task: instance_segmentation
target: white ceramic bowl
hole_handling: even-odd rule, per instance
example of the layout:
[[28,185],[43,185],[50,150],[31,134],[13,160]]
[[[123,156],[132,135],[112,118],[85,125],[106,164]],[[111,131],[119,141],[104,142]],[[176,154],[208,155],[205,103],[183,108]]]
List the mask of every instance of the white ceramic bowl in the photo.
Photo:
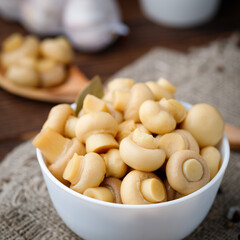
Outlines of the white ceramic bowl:
[[[146,240],[159,239],[168,240],[181,239],[193,232],[206,216],[212,205],[228,164],[230,153],[228,139],[224,136],[219,146],[222,157],[222,164],[220,169],[216,176],[206,185],[197,191],[189,195],[179,199],[163,203],[146,205],[127,205],[105,202],[93,199],[89,197],[80,194],[67,187],[57,180],[50,172],[46,166],[44,159],[39,149],[37,149],[37,156],[41,169],[44,178],[52,201],[58,213],[62,219],[71,230],[84,239],[101,240]],[[190,104],[184,103],[185,107],[190,108]]]

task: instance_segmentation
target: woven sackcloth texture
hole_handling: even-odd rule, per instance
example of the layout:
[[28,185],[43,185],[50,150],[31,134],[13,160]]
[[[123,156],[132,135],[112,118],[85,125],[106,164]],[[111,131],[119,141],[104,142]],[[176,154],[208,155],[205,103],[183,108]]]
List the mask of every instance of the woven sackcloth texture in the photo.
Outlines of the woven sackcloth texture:
[[[217,107],[223,115],[225,120],[230,123],[240,127],[240,49],[238,46],[239,36],[235,35],[230,38],[214,42],[207,46],[195,49],[191,49],[188,53],[180,53],[161,48],[156,48],[152,50],[144,56],[117,73],[112,77],[131,77],[138,81],[155,80],[160,76],[169,79],[178,89],[176,98],[194,104],[200,102],[207,102]],[[35,240],[44,239],[59,239],[57,240],[80,239],[76,235],[69,230],[58,216],[51,202],[36,159],[35,150],[30,141],[26,142],[14,149],[2,162],[0,166],[0,238],[5,240],[10,239],[18,240],[23,239],[31,239]],[[187,239],[201,240],[224,239],[239,239],[240,229],[240,223],[234,223],[231,228],[226,228],[227,221],[226,216],[228,210],[231,206],[240,205],[240,152],[235,151],[231,151],[230,162],[223,180],[221,187],[221,191],[217,196],[213,205],[208,215],[203,222]]]

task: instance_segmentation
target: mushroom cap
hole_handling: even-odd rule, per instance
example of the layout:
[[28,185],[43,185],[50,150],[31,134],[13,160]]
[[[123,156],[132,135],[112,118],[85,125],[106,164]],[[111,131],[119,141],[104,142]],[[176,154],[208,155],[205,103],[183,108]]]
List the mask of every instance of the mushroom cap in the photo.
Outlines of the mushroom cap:
[[133,79],[129,78],[116,78],[114,79],[108,83],[107,87],[109,91],[113,91],[123,89],[130,89],[135,83],[135,81]]
[[[125,204],[152,204],[153,202],[148,201],[144,196],[141,191],[141,184],[144,180],[153,178],[158,180],[162,182],[154,173],[144,172],[136,170],[132,170],[134,171],[129,172],[124,178],[122,182],[120,191],[121,195],[122,202]],[[164,187],[163,189],[165,197],[162,201],[166,201],[166,191]]]
[[[171,155],[166,165],[166,171],[167,179],[172,188],[178,192],[184,195],[187,195],[199,189],[209,182],[210,178],[210,173],[206,162],[200,155],[195,152],[191,150],[180,150]],[[197,161],[201,166],[203,171],[202,175],[200,179],[196,181],[191,181],[187,179],[183,171],[184,165],[184,163],[188,160],[190,160],[193,159]]]
[[189,131],[197,141],[200,147],[211,146],[213,146],[217,144],[221,139],[223,135],[224,129],[224,121],[221,115],[217,109],[211,105],[202,103],[203,104],[197,104],[192,107],[188,112],[186,117],[181,126],[181,128],[182,128]]
[[115,137],[117,133],[118,129],[118,124],[117,122],[111,114],[104,112],[91,112],[80,117],[76,126],[76,135],[79,140],[83,142],[85,142],[88,137],[92,134],[100,133],[104,133],[113,135]]
[[123,161],[129,166],[137,170],[139,170],[149,172],[154,171],[161,167],[165,161],[166,155],[164,151],[160,149],[152,149],[144,148],[138,145],[132,140],[131,135],[122,140],[119,147],[120,154]]
[[129,101],[124,112],[124,116],[125,120],[133,119],[135,122],[139,122],[140,121],[139,116],[139,109],[142,103],[147,100],[153,100],[154,98],[154,97],[151,90],[150,90],[146,84],[142,83],[137,83],[131,88],[130,95],[131,93]]
[[160,134],[164,134],[170,132],[175,129],[176,125],[176,121],[171,113],[167,112],[159,103],[152,100],[146,100],[140,107],[139,112],[139,116],[141,121],[145,128],[149,130],[153,133]]
[[44,129],[48,127],[63,135],[65,130],[65,125],[68,118],[70,116],[75,114],[73,110],[69,104],[58,104],[51,109],[47,119],[42,128]]

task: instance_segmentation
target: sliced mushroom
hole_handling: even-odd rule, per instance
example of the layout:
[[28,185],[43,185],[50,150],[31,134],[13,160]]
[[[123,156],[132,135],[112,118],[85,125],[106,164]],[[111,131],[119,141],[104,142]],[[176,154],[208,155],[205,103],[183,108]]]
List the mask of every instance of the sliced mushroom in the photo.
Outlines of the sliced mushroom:
[[83,144],[79,142],[76,138],[72,139],[72,140],[65,138],[57,132],[53,130],[50,128],[45,128],[34,138],[33,143],[34,146],[40,149],[43,154],[46,158],[49,164],[49,169],[54,176],[60,181],[64,183],[65,182],[63,178],[63,172],[68,162],[72,157],[75,153],[81,154],[85,154],[85,149]]
[[101,156],[96,153],[88,153],[84,156],[80,156],[76,154],[75,153],[73,157],[72,158],[68,163],[65,169],[63,174],[63,178],[71,183],[71,184],[70,188],[80,193],[83,193],[86,189],[99,186],[103,180],[106,172],[106,167],[104,161]]
[[166,193],[165,187],[162,181],[153,173],[148,173],[140,171],[134,170],[133,170],[125,176],[122,182],[120,191],[123,204],[149,204],[162,202],[166,201],[167,196]]
[[187,195],[199,189],[208,183],[210,179],[210,173],[206,162],[200,155],[195,152],[191,150],[182,150],[178,151],[171,155],[166,165],[166,171],[167,179],[172,188],[183,195]]
[[221,139],[223,135],[224,129],[224,121],[221,115],[218,110],[214,107],[208,104],[202,104],[197,104],[192,107],[188,112],[186,117],[181,126],[181,128],[182,128],[189,131],[197,141],[200,147],[213,146],[215,146]]
[[139,138],[136,143],[137,136],[134,137],[135,141],[133,139],[133,134],[131,134],[127,137],[122,140],[120,144],[119,149],[121,157],[126,164],[134,169],[149,172],[154,171],[161,167],[163,164],[165,160],[166,156],[165,152],[161,149],[158,149],[153,137],[151,135],[138,131],[137,134]]

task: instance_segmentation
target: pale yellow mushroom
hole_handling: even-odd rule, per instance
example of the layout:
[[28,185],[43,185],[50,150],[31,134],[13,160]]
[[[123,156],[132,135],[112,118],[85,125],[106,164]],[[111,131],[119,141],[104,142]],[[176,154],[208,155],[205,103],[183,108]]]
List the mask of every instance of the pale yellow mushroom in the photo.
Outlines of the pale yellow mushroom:
[[89,94],[84,98],[83,105],[83,109],[82,107],[84,114],[86,114],[92,112],[109,112],[109,110],[107,106],[106,102],[101,99],[100,99],[93,95]]
[[154,96],[154,100],[157,101],[161,100],[163,98],[169,99],[173,98],[173,94],[161,86],[156,82],[152,81],[148,81],[147,83],[146,81],[146,84],[151,90]]
[[171,201],[185,196],[185,195],[179,193],[172,188],[168,182],[166,178],[164,181],[164,183],[167,195],[167,201]]
[[76,154],[74,154],[74,155],[68,163],[65,169],[63,174],[63,178],[71,183],[70,188],[80,193],[83,193],[86,189],[99,186],[103,180],[106,172],[106,167],[104,161],[101,156],[96,153],[88,153],[84,156],[80,156]]
[[125,176],[122,182],[120,191],[123,204],[150,204],[162,202],[166,201],[167,196],[164,184],[163,183],[154,173],[148,173],[140,171],[134,170],[133,170]]
[[24,41],[19,47],[14,49],[13,51],[7,52],[3,52],[1,55],[1,66],[5,69],[6,69],[10,66],[16,62],[20,59],[24,57],[37,57],[37,56],[39,53],[39,41],[36,37],[30,36],[26,36],[28,37],[25,37]]
[[47,127],[51,128],[62,135],[72,138],[76,136],[75,131],[76,125],[78,120],[73,110],[69,104],[59,104],[55,106],[50,110],[50,111],[47,119],[42,128],[47,128]]
[[177,151],[181,150],[185,150],[188,149],[188,145],[183,136],[175,132],[171,132],[171,133],[164,134],[159,140],[158,143],[159,147],[165,151],[166,155],[167,159],[168,158],[174,153]]
[[80,117],[77,123],[75,132],[78,139],[82,142],[86,144],[86,152],[93,152],[102,153],[107,151],[112,148],[118,148],[118,144],[114,137],[116,136],[118,129],[118,124],[111,114],[104,112],[91,112]]
[[20,66],[16,64],[11,64],[13,65],[9,66],[5,74],[6,79],[7,79],[13,83],[24,87],[37,87],[40,85],[40,81],[39,77],[37,73],[33,68],[29,67]]
[[161,167],[163,164],[165,160],[166,156],[165,152],[161,149],[158,149],[156,143],[152,135],[147,134],[136,129],[136,130],[135,134],[131,134],[127,137],[122,140],[119,147],[120,154],[123,161],[129,166],[134,169],[149,172],[154,171]]
[[44,57],[52,59],[60,63],[67,64],[71,63],[73,60],[74,56],[72,48],[69,42],[63,37],[57,37],[59,38],[51,39],[46,39],[41,42],[40,47],[40,51],[41,53]]
[[164,109],[172,114],[175,119],[177,123],[181,123],[185,118],[187,113],[187,111],[183,105],[178,101],[174,99],[170,99],[162,98],[159,102],[159,103]]
[[127,166],[123,161],[121,157],[118,149],[111,149],[106,153],[101,155],[105,161],[106,167],[106,177],[110,177],[121,178],[126,174],[127,170]]
[[210,179],[210,173],[206,162],[200,155],[195,152],[191,150],[182,150],[178,151],[171,155],[166,165],[166,171],[167,179],[172,188],[183,195],[187,195],[199,189],[208,183]]
[[197,142],[190,132],[189,132],[186,130],[181,129],[177,129],[172,132],[177,133],[181,135],[182,135],[182,138],[183,136],[186,142],[188,147],[187,148],[188,150],[192,150],[198,153],[199,153],[200,149],[199,150],[199,146]]
[[208,146],[201,149],[200,154],[206,162],[210,171],[210,180],[213,179],[218,172],[221,166],[221,155],[217,148],[216,148],[212,146]]
[[186,117],[181,126],[181,128],[182,128],[189,131],[193,136],[196,140],[201,148],[203,147],[210,146],[215,146],[221,139],[223,135],[224,129],[224,121],[221,115],[217,109],[211,105],[202,103],[203,104],[197,104],[192,107],[188,112]]
[[112,191],[105,187],[90,187],[92,188],[87,188],[83,193],[83,195],[99,200],[107,202],[114,202],[114,197]]
[[177,90],[176,87],[167,80],[164,78],[159,78],[157,82],[158,86],[159,85],[171,93],[174,94],[176,91]]
[[135,122],[139,122],[140,121],[139,116],[139,109],[142,103],[147,100],[153,100],[154,98],[154,97],[151,91],[147,86],[146,84],[141,83],[137,83],[131,88],[130,93],[130,97],[127,105],[124,112],[124,116],[125,120],[129,120],[131,119],[135,121]]
[[108,83],[107,88],[108,90],[112,92],[116,90],[125,89],[130,89],[135,83],[135,81],[133,79],[129,78],[116,78],[114,79]]
[[114,108],[112,104],[108,102],[107,104],[108,110],[109,108],[109,113],[114,117],[118,124],[120,124],[123,120],[123,113],[119,111],[118,111],[115,109]]
[[8,38],[3,41],[2,46],[2,51],[5,52],[9,52],[13,51],[18,48],[22,45],[24,41],[24,37],[20,34],[19,33],[15,33],[11,35]]
[[137,126],[135,122],[133,121],[135,120],[127,120],[119,124],[118,128],[118,132],[117,133],[116,138],[118,142],[121,142],[122,139],[126,137],[132,132],[136,129]]
[[41,150],[42,154],[46,157],[46,159],[49,164],[49,169],[54,176],[60,181],[64,183],[65,182],[63,178],[63,172],[68,162],[72,157],[74,153],[83,154],[85,153],[85,149],[83,144],[79,142],[76,138],[72,139],[72,140],[65,138],[57,132],[53,130],[50,128],[45,128],[35,137],[33,141],[33,145]]
[[152,100],[146,100],[140,107],[139,112],[139,116],[141,121],[145,128],[146,128],[153,133],[158,134],[164,134],[170,132],[174,130],[176,126],[176,121],[171,113],[170,113],[163,108],[159,103]]
[[112,193],[114,197],[114,201],[112,202],[118,203],[122,203],[120,192],[121,185],[122,181],[120,179],[112,177],[105,177],[104,181],[102,182],[100,186],[102,186],[108,188]]
[[113,105],[115,109],[119,111],[124,112],[124,109],[125,111],[127,105],[130,98],[130,90],[126,89],[128,90],[124,89],[126,90],[117,90],[113,92]]
[[66,75],[67,73],[64,65],[55,61],[55,60],[49,58],[46,58],[39,60],[37,64],[37,68],[39,75],[42,87],[53,87],[58,85],[62,83],[66,79]]

